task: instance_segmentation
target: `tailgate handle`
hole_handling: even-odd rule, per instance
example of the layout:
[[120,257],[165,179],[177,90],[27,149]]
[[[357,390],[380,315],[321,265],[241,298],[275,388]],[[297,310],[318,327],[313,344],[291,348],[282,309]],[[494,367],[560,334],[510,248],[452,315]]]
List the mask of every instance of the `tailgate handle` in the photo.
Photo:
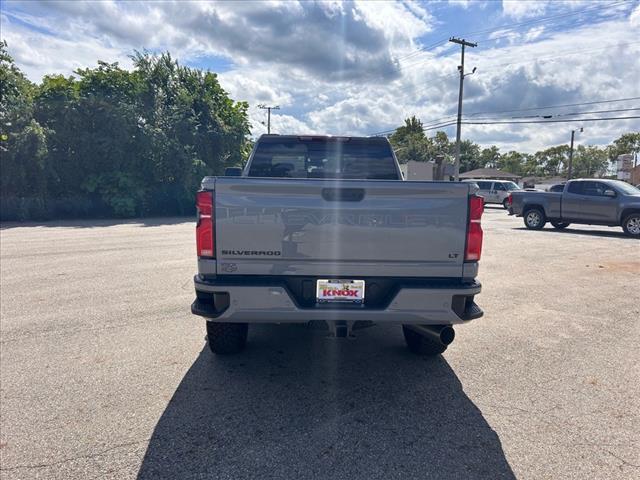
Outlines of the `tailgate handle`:
[[364,189],[358,188],[322,188],[322,196],[325,200],[330,201],[350,201],[355,202],[362,201],[365,195]]

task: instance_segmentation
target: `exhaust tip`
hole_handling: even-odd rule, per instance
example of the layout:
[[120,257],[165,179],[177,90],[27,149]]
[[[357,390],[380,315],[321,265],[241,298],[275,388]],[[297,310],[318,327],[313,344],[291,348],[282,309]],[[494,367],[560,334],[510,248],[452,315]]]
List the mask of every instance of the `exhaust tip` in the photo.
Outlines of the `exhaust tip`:
[[446,326],[441,329],[439,337],[440,337],[440,340],[443,345],[448,345],[452,343],[454,341],[455,337],[455,330],[450,326]]

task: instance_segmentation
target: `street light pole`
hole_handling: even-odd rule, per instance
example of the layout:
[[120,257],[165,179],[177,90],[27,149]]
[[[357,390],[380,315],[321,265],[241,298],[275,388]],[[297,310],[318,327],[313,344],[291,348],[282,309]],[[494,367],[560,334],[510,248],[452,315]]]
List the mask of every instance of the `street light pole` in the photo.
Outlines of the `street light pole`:
[[[567,176],[567,180],[570,180],[572,176],[573,159],[574,143],[574,139],[576,130],[572,130],[571,133],[570,149]],[[583,132],[583,128],[580,128],[579,132]]]
[[[461,125],[463,94],[463,83],[465,75],[464,72],[464,66],[465,46],[476,47],[477,43],[468,42],[465,40],[452,37],[448,41],[461,45],[461,64],[458,68],[460,76],[459,83],[459,96],[458,101],[457,124],[456,140],[455,161],[455,181],[459,181],[460,159],[461,126]],[[475,72],[475,68],[474,68],[472,73]]]

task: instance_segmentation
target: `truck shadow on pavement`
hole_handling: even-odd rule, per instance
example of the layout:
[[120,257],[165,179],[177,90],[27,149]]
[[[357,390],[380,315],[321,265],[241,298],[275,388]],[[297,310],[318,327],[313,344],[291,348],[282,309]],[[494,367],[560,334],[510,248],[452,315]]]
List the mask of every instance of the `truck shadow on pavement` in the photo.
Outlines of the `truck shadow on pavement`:
[[143,227],[153,227],[171,225],[176,225],[186,223],[191,223],[195,224],[195,215],[190,216],[138,218],[128,219],[86,219],[64,220],[54,220],[38,222],[34,221],[18,222],[14,221],[0,222],[0,230],[8,230],[16,228],[36,227],[55,228],[61,227],[66,228],[84,229],[96,227],[106,227],[122,225],[139,225]]
[[164,478],[352,478],[411,479],[415,478],[514,479],[514,475],[504,455],[500,441],[479,410],[465,394],[456,375],[443,358],[425,359],[414,356],[404,349],[399,328],[378,326],[359,331],[357,340],[327,339],[326,332],[296,325],[292,326],[256,326],[250,333],[248,348],[242,355],[216,358],[205,347],[184,377],[155,428],[138,475],[139,479]]
[[513,229],[516,230],[528,231],[534,233],[539,232],[560,235],[579,235],[601,237],[619,238],[633,241],[637,241],[637,239],[626,235],[619,227],[612,227],[608,230],[604,226],[602,230],[589,230],[570,227],[561,230],[553,228],[545,228],[541,230],[530,230],[525,227],[518,227]]

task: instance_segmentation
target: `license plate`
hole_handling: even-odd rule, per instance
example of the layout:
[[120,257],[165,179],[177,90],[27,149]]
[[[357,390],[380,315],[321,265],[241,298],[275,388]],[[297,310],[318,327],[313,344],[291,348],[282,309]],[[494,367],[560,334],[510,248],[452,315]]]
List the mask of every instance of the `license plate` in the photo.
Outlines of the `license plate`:
[[350,303],[363,303],[365,294],[365,280],[324,279],[319,279],[317,282],[317,303],[335,303],[339,302]]

